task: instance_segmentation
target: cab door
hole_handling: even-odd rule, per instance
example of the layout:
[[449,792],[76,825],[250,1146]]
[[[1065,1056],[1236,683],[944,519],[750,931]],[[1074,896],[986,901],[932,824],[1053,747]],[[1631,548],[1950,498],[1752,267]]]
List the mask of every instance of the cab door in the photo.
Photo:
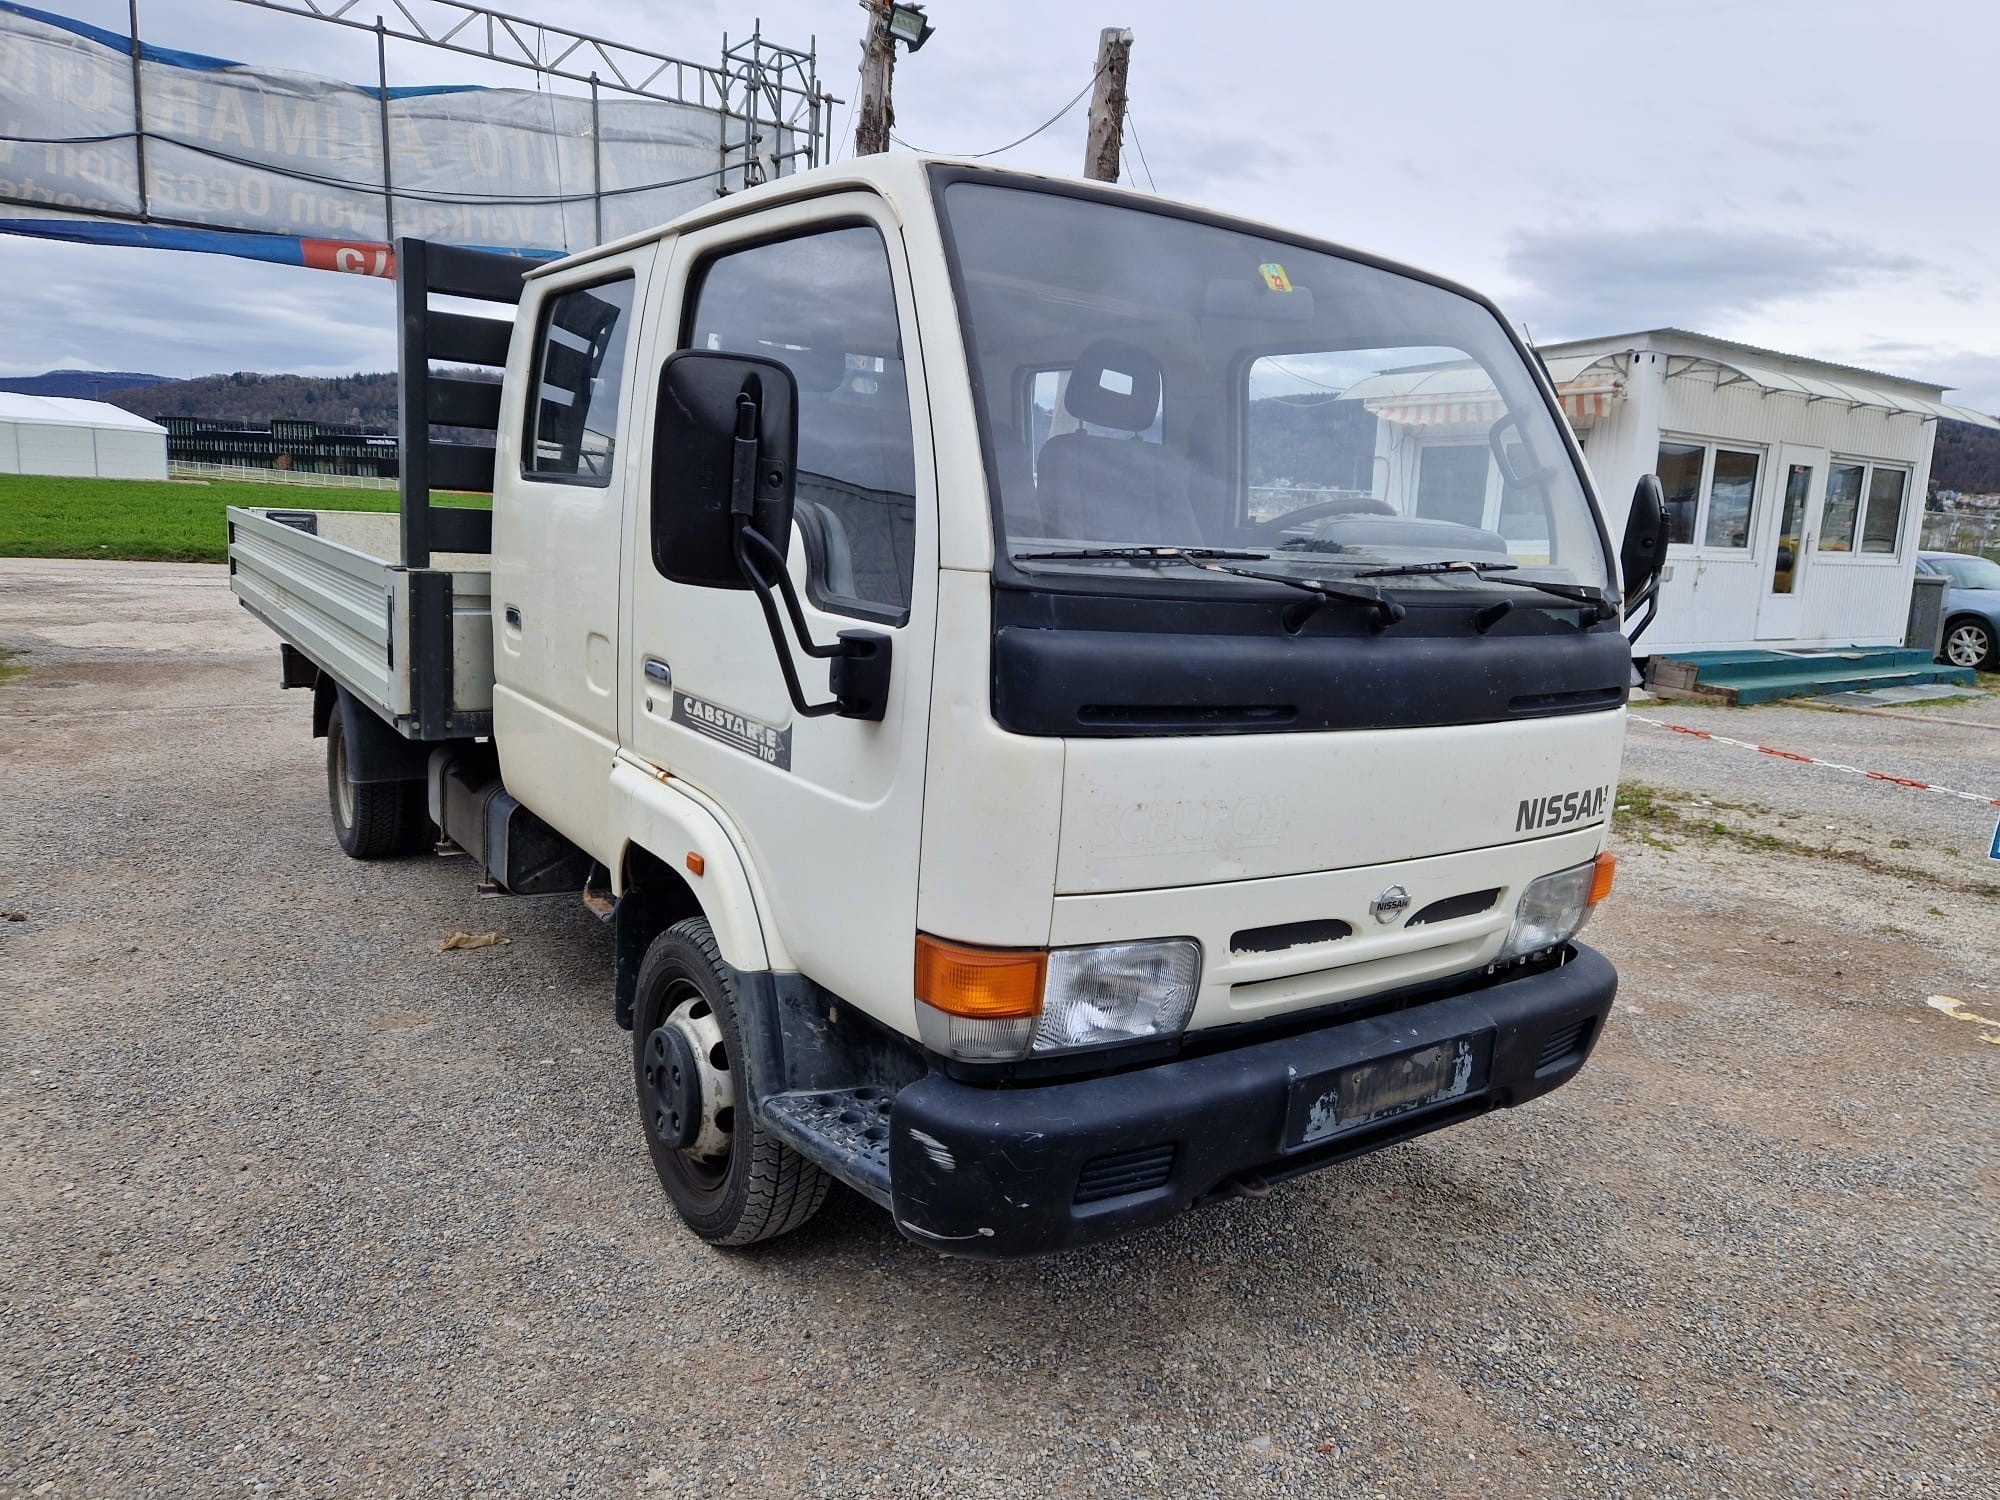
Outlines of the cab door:
[[609,779],[620,727],[618,652],[622,550],[635,474],[634,443],[639,426],[632,393],[644,305],[641,295],[656,255],[648,244],[531,281],[519,315],[534,336],[506,378],[522,394],[515,419],[502,425],[496,452],[491,582],[494,646],[494,736],[506,785],[531,809],[601,861],[615,848],[608,825]]
[[[790,367],[798,383],[795,517],[788,562],[813,638],[826,643],[844,629],[877,629],[892,639],[892,677],[881,722],[795,714],[759,601],[751,591],[670,583],[654,562],[653,517],[675,503],[674,474],[644,466],[626,550],[630,616],[624,660],[627,753],[708,796],[737,833],[759,886],[767,936],[798,970],[845,997],[907,1003],[911,979],[937,568],[936,484],[921,349],[900,233],[893,217],[873,194],[850,193],[779,208],[682,235],[656,274],[663,313],[647,346],[644,401],[649,456],[661,365],[676,347],[774,358]],[[803,656],[787,641],[810,702],[828,700],[827,663]]]

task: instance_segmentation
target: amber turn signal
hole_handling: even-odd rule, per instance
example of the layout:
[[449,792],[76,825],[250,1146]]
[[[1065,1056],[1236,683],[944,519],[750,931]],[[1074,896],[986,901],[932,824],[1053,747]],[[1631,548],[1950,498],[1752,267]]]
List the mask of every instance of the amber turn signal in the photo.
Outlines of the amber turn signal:
[[1036,950],[1000,950],[962,946],[919,934],[916,942],[915,997],[942,1012],[960,1017],[1001,1019],[1039,1016],[1047,965],[1047,953]]
[[1595,870],[1587,904],[1593,907],[1609,896],[1612,891],[1617,861],[1615,855],[1605,852],[1599,854],[1595,861]]

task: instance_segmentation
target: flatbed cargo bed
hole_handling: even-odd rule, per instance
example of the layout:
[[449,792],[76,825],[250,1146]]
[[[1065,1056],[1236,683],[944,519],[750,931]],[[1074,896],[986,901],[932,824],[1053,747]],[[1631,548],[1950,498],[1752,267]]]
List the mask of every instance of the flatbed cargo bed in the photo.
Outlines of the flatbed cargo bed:
[[394,512],[229,507],[228,516],[230,587],[244,605],[285,641],[408,739],[435,740],[490,734],[493,684],[489,554],[435,551],[428,568],[408,568],[398,561],[401,518]]

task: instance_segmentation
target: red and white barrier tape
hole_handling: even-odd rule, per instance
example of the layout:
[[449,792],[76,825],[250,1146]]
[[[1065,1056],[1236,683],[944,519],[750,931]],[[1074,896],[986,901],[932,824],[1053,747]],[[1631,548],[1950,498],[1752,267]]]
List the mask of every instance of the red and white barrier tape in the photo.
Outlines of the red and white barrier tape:
[[1708,731],[1627,713],[1631,721],[1693,738],[1752,751],[1786,761],[1813,765],[1911,789],[1927,791],[1982,804],[2000,806],[2000,798],[1938,786],[1926,782],[1829,761],[1787,750],[1743,741]]

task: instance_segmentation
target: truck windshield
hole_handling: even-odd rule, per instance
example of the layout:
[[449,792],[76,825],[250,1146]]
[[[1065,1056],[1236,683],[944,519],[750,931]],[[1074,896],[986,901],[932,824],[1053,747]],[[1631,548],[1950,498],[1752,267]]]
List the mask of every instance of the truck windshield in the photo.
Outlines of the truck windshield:
[[1013,570],[1080,588],[1137,569],[1190,588],[1232,587],[1227,579],[1176,555],[1106,555],[1116,549],[1230,548],[1259,554],[1258,569],[1328,579],[1445,560],[1481,566],[1413,571],[1393,580],[1398,597],[1445,589],[1492,589],[1494,574],[1602,589],[1610,581],[1601,531],[1553,415],[1516,345],[1485,305],[1439,285],[1252,232],[1054,192],[958,180],[943,195],[969,350],[976,365],[1002,548]]

